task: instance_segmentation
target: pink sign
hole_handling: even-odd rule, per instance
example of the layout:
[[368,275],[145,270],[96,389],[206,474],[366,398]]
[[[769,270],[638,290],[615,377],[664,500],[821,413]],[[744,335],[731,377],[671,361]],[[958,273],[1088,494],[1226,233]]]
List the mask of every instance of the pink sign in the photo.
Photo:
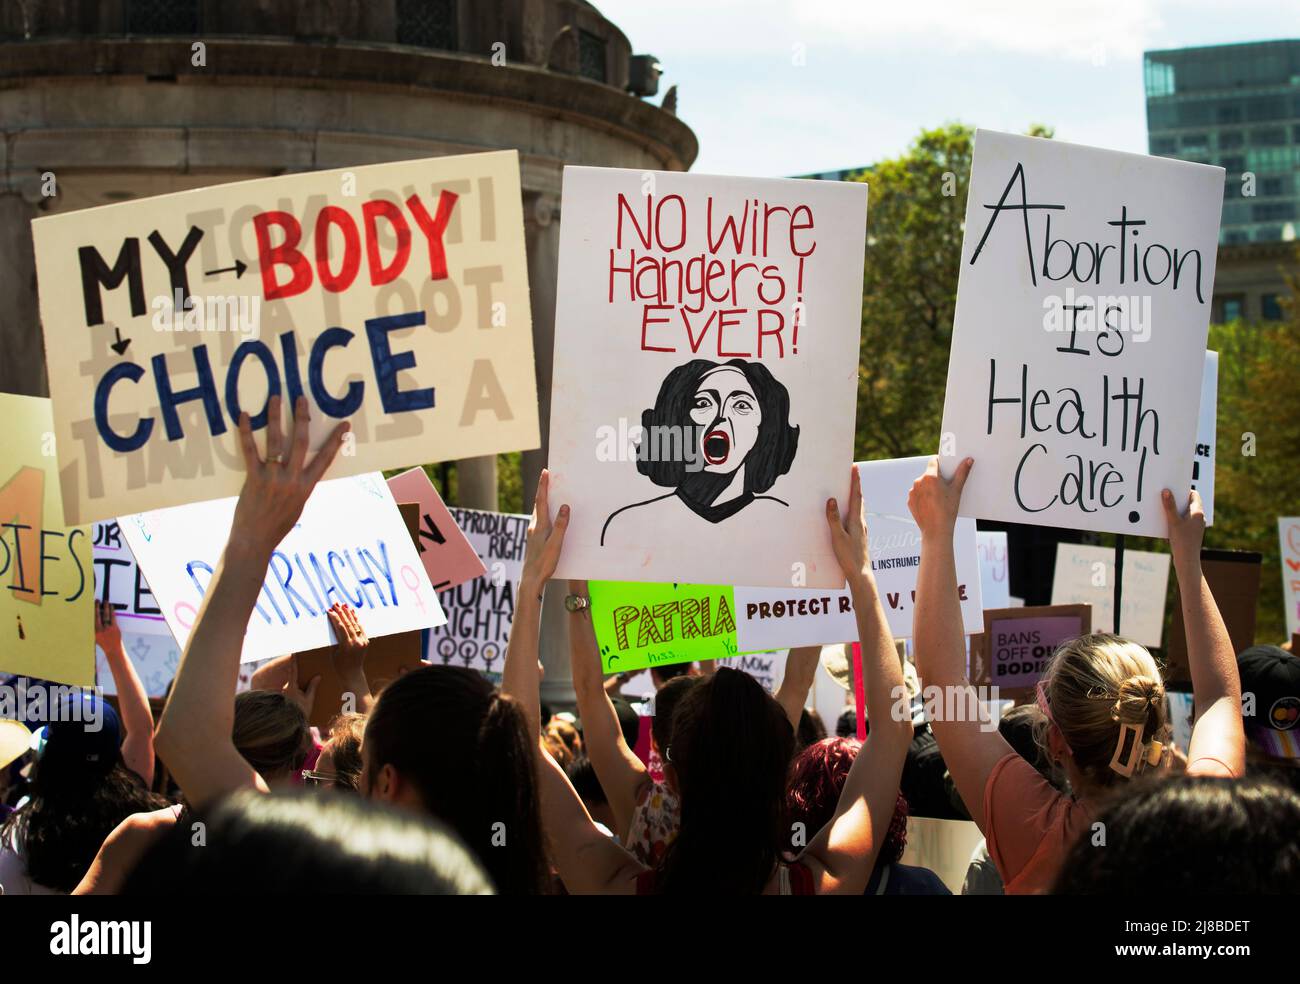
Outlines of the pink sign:
[[423,468],[416,467],[388,479],[387,483],[396,503],[418,503],[420,514],[417,542],[418,553],[435,591],[445,591],[485,574],[486,569],[478,554],[454,520]]
[[1087,630],[1079,615],[1045,615],[1032,617],[990,619],[987,643],[992,684],[1002,688],[1031,687],[1036,684],[1047,662],[1061,642],[1083,635]]

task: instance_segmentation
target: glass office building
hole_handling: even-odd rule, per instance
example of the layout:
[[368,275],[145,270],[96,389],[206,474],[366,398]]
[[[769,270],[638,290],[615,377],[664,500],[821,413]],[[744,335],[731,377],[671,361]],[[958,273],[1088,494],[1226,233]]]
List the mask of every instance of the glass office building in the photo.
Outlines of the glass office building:
[[1220,242],[1230,244],[1294,241],[1300,228],[1300,40],[1281,40],[1146,52],[1144,69],[1149,148],[1151,154],[1222,166],[1227,170]]

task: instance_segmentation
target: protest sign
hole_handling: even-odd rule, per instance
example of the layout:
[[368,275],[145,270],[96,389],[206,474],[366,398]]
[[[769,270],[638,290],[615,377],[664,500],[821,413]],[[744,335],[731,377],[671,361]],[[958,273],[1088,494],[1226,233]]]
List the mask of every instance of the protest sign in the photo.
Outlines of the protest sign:
[[0,636],[0,670],[64,684],[94,686],[93,600],[94,582],[90,529],[74,524],[66,524],[60,497],[51,402],[47,399],[0,393],[0,511]]
[[1207,527],[1213,524],[1216,447],[1218,360],[1218,352],[1206,351],[1191,487],[1200,493]]
[[978,130],[973,157],[941,438],[941,467],[947,477],[967,455],[977,462],[963,492],[961,515],[1066,528],[1164,537],[1168,535],[1159,492],[1167,487],[1184,500],[1191,480],[1224,182],[1223,168],[1067,144],[1061,141]]
[[[1115,553],[1111,548],[1058,542],[1051,597],[1052,605],[1089,604],[1099,631],[1112,631],[1114,626]],[[1125,550],[1120,635],[1147,647],[1160,647],[1162,643],[1165,603],[1167,594],[1171,559],[1170,554]]]
[[1087,634],[1091,631],[1091,608],[1086,604],[1048,605],[986,610],[983,614],[985,626],[982,641],[983,653],[987,661],[989,682],[1003,691],[1002,697],[1008,696],[1007,691],[1027,691],[1035,686],[1051,656],[1062,642]]
[[835,561],[825,520],[826,499],[847,501],[854,432],[867,188],[861,183],[746,179],[668,172],[566,167],[564,180],[549,449],[552,509],[568,503],[573,511],[557,577],[841,589],[845,581]]
[[977,531],[977,548],[979,556],[981,592],[981,603],[984,608],[1002,608],[1011,607],[1009,588],[1009,561],[1007,535],[1005,531]]
[[456,524],[432,482],[422,468],[416,467],[386,480],[396,501],[400,503],[416,503],[419,508],[419,522],[416,546],[431,583],[436,591],[443,591],[485,574],[485,567],[474,547]]
[[748,673],[769,693],[775,694],[783,679],[790,650],[784,650],[748,653],[731,657],[720,658],[716,662],[717,667],[725,667]]
[[[379,473],[321,482],[309,497],[299,521],[274,552],[244,638],[243,662],[321,647],[335,641],[326,611],[334,602],[351,604],[370,638],[441,624],[446,620],[392,494]],[[121,517],[120,526],[178,644],[185,646],[204,595],[230,533],[237,499],[230,498]]]
[[265,427],[268,395],[306,396],[311,406],[311,446],[316,449],[339,420],[351,420],[353,436],[330,468],[333,478],[421,461],[453,459],[538,447],[536,395],[517,153],[508,151],[287,175],[178,193],[37,219],[32,225],[65,515],[73,524],[237,494],[244,478],[236,426],[241,410],[250,413],[255,430]]
[[[337,714],[361,711],[358,695],[350,692],[335,668],[333,657],[334,646],[326,646],[297,654],[299,685],[305,687],[313,677],[320,676],[309,720],[312,725],[324,730]],[[421,631],[402,632],[371,639],[364,658],[364,670],[371,692],[376,694],[403,673],[421,667]]]
[[728,586],[591,581],[589,585],[592,619],[605,673],[614,673],[654,666],[738,655],[733,589]]
[[1279,517],[1278,522],[1283,589],[1283,600],[1288,633],[1294,635],[1300,632],[1300,517]]
[[[96,601],[111,603],[122,637],[123,646],[149,696],[162,698],[179,665],[180,650],[147,583],[127,545],[117,521],[93,523],[92,538]],[[102,650],[96,647],[97,681],[107,695],[116,695],[116,685]]]
[[[1259,590],[1262,572],[1262,556],[1259,552],[1202,549],[1201,554],[1202,572],[1229,634],[1234,652],[1239,653],[1254,644]],[[1163,676],[1167,684],[1190,684],[1191,678],[1187,657],[1187,643],[1181,605],[1176,598],[1172,606],[1169,637],[1165,646]]]
[[446,614],[446,624],[431,629],[426,637],[424,659],[431,663],[464,666],[492,673],[501,673],[518,593],[530,516],[454,508],[449,510],[452,519],[474,550],[485,573],[441,592],[438,597]]
[[[920,532],[908,509],[907,500],[913,481],[925,472],[928,456],[866,462],[859,464],[869,535],[869,550],[878,592],[893,637],[910,638],[913,634],[913,606],[920,556]],[[826,590],[735,587],[738,644],[742,652],[856,641],[858,632],[850,593],[846,590]],[[954,549],[963,619],[967,633],[982,629],[980,575],[974,519],[958,518],[954,533]]]

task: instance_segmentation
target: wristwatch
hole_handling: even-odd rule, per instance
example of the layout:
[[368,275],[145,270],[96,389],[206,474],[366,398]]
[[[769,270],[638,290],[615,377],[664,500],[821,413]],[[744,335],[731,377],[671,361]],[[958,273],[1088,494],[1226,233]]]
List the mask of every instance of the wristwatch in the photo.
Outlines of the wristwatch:
[[575,594],[570,594],[566,596],[564,603],[567,611],[571,613],[579,613],[589,610],[590,606],[590,601],[588,597]]

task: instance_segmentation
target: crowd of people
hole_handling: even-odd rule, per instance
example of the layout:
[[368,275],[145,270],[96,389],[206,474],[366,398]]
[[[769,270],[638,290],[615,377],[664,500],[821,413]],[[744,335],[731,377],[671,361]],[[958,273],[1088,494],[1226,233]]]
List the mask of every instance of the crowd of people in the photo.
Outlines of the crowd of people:
[[[321,734],[307,724],[315,681],[301,681],[292,657],[261,667],[250,691],[236,695],[243,637],[270,559],[343,443],[346,423],[309,456],[306,401],[299,399],[287,439],[273,397],[263,454],[244,414],[239,430],[247,474],[222,560],[214,573],[157,727],[109,606],[96,609],[96,637],[114,677],[118,707],[87,691],[40,732],[29,759],[13,763],[0,831],[0,882],[5,894],[68,893],[281,892],[487,894],[948,894],[935,872],[903,863],[909,815],[941,801],[975,822],[984,838],[962,890],[971,893],[1279,892],[1292,890],[1300,870],[1300,767],[1260,694],[1300,697],[1300,658],[1273,646],[1236,654],[1199,566],[1204,523],[1199,497],[1163,496],[1194,690],[1195,722],[1186,748],[1177,746],[1160,665],[1142,645],[1098,632],[1062,644],[1039,681],[1035,700],[991,725],[984,712],[961,719],[898,712],[905,674],[873,577],[859,475],[852,473],[849,502],[824,504],[828,532],[856,612],[867,737],[856,739],[856,721],[837,722],[833,738],[806,707],[819,650],[793,649],[779,690],[771,695],[747,673],[724,667],[658,668],[647,751],[637,752],[639,721],[602,670],[585,581],[568,583],[574,714],[551,715],[541,704],[539,642],[543,593],[563,550],[570,508],[551,510],[547,474],[540,479],[500,686],[471,669],[429,665],[404,673],[373,694],[365,676],[365,629],[345,605],[329,612],[338,641],[334,664],[357,700]],[[922,535],[913,645],[916,674],[926,687],[969,688],[953,551],[954,523],[971,459],[945,480],[934,462],[914,483],[908,504]]]

